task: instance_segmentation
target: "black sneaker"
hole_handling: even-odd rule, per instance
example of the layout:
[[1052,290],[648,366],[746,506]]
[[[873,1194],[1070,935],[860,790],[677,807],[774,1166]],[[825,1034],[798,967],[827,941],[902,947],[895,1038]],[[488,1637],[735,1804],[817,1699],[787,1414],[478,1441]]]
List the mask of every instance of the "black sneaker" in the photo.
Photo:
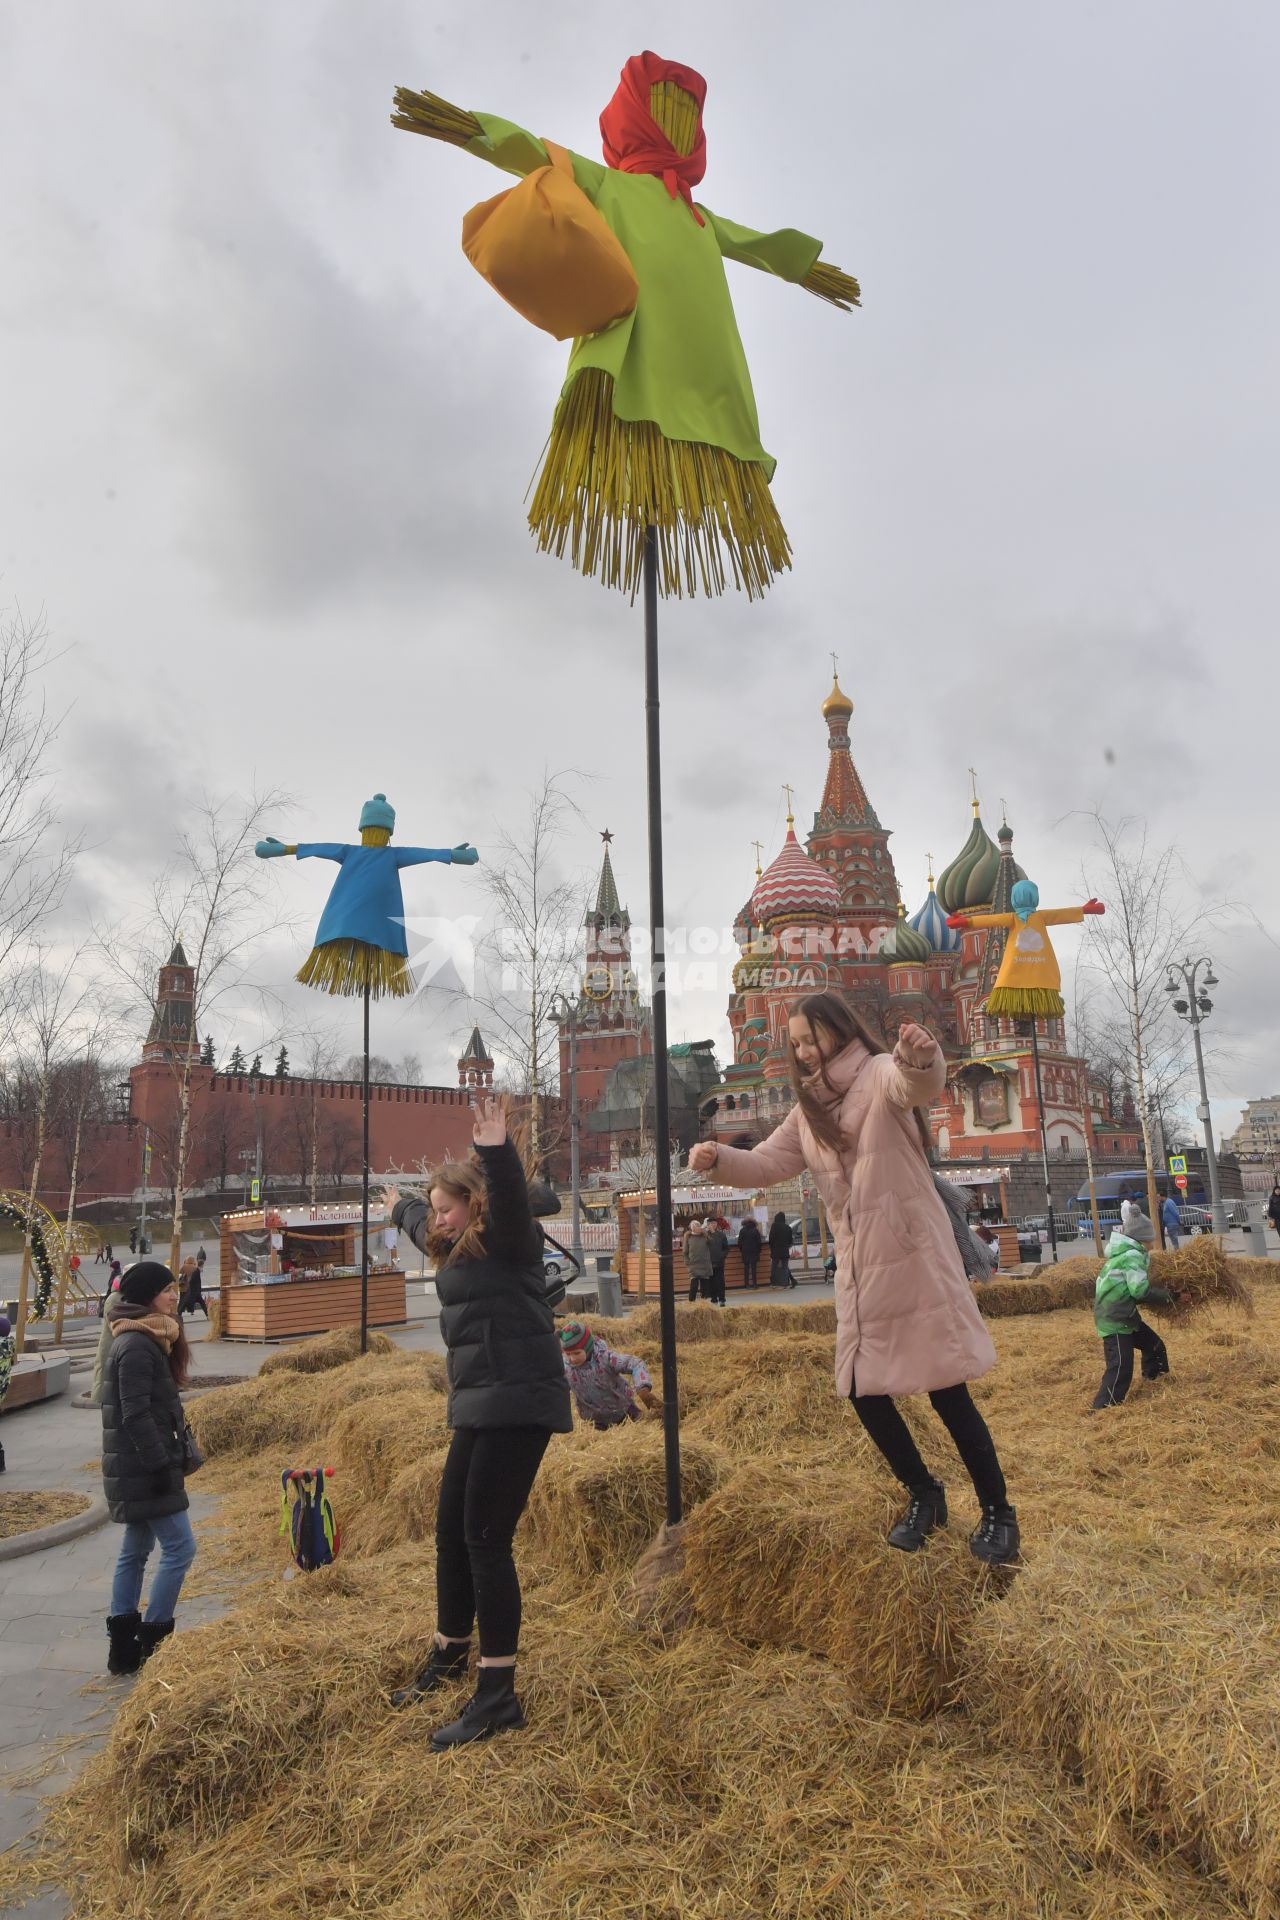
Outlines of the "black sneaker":
[[433,1645],[426,1664],[420,1673],[408,1684],[393,1691],[390,1696],[391,1705],[398,1709],[414,1704],[427,1694],[438,1690],[452,1680],[464,1676],[468,1663],[470,1647],[469,1643],[452,1644],[442,1649],[438,1644]]
[[514,1667],[480,1667],[477,1689],[456,1721],[434,1731],[431,1736],[431,1746],[436,1752],[487,1738],[501,1731],[521,1729],[527,1724],[514,1690]]
[[947,1525],[947,1512],[944,1487],[936,1480],[930,1482],[927,1488],[913,1494],[904,1513],[891,1529],[887,1537],[890,1545],[907,1552],[915,1552],[921,1549],[930,1533]]
[[982,1521],[970,1538],[969,1547],[974,1556],[990,1565],[1008,1564],[1018,1557],[1020,1549],[1020,1534],[1015,1511],[1010,1505],[984,1508]]

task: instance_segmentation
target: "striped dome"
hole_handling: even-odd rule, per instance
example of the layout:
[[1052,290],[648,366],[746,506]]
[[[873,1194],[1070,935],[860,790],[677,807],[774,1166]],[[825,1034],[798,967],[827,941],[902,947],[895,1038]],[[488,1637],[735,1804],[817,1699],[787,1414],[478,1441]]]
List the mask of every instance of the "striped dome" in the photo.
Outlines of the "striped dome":
[[915,915],[911,916],[909,924],[927,941],[934,952],[948,953],[958,950],[961,943],[960,931],[948,926],[946,917],[932,884],[925,902]]
[[945,913],[975,911],[989,905],[992,899],[1000,860],[999,852],[976,811],[969,837],[958,856],[941,874],[937,883],[937,898]]
[[781,925],[793,920],[825,920],[839,913],[841,905],[840,891],[836,881],[802,849],[790,823],[783,849],[763,874],[752,895],[751,913],[758,926]]
[[932,957],[933,950],[925,937],[913,928],[906,918],[904,906],[899,902],[898,919],[885,938],[879,950],[879,957],[888,961],[902,963],[908,962],[921,963]]

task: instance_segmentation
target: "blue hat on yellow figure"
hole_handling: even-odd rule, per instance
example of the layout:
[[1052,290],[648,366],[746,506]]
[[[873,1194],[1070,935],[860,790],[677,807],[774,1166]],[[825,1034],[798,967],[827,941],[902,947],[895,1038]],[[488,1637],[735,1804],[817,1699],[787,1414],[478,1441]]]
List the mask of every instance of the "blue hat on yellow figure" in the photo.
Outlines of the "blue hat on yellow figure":
[[304,983],[331,994],[354,995],[368,991],[373,998],[410,995],[414,985],[408,963],[400,869],[430,862],[474,865],[480,856],[467,841],[448,849],[390,846],[397,814],[381,791],[363,805],[359,821],[360,844],[326,843],[287,844],[271,836],[257,842],[255,852],[261,859],[291,854],[300,859],[315,857],[335,861],[340,868],[319,923],[313,947],[297,978]]

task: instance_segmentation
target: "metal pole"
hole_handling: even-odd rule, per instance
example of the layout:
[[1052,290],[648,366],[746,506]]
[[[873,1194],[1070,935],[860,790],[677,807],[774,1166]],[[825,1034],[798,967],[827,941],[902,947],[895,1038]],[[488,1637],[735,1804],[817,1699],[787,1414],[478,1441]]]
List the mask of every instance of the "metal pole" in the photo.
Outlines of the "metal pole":
[[1041,1069],[1036,1021],[1033,1016],[1031,1023],[1032,1049],[1046,1198],[1049,1235],[1054,1265],[1058,1259],[1058,1247],[1054,1217],[1052,1191],[1049,1167],[1049,1156],[1042,1087]]
[[571,1251],[580,1271],[584,1270],[584,1259],[581,1241],[580,1155],[581,1118],[578,1100],[577,1081],[577,1008],[571,1005],[569,1011],[569,1063],[571,1126],[571,1204],[572,1214]]
[[368,1346],[369,1220],[370,1162],[369,1127],[370,1091],[370,986],[367,979],[363,991],[363,1070],[362,1074],[363,1134],[361,1295],[360,1336],[360,1352],[366,1353]]
[[138,1259],[145,1258],[147,1189],[149,1180],[151,1153],[148,1127],[144,1127],[144,1144],[142,1164],[143,1168],[140,1221],[138,1239]]
[[1200,1016],[1192,998],[1192,1031],[1200,1094],[1199,1116],[1203,1125],[1210,1187],[1211,1210],[1215,1234],[1227,1233],[1228,1229],[1221,1193],[1216,1149],[1209,1106],[1200,1032]]
[[657,1223],[667,1522],[674,1526],[682,1517],[671,1180],[661,796],[660,717],[657,614],[657,531],[651,526],[645,531],[643,564],[645,689],[650,924],[652,944],[652,1034],[654,1065],[655,1202]]

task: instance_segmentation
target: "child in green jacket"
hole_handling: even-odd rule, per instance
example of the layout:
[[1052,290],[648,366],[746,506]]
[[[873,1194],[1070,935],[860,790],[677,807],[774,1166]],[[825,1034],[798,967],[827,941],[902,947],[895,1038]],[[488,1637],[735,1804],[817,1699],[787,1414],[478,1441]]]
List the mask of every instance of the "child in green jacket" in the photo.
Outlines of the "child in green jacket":
[[1141,1299],[1168,1304],[1176,1299],[1176,1293],[1149,1283],[1150,1246],[1118,1229],[1113,1231],[1096,1283],[1094,1309],[1096,1330],[1103,1339],[1105,1367],[1103,1378],[1093,1404],[1094,1411],[1122,1403],[1132,1382],[1135,1347],[1142,1353],[1142,1376],[1151,1381],[1170,1371],[1164,1340],[1141,1318],[1137,1305]]

